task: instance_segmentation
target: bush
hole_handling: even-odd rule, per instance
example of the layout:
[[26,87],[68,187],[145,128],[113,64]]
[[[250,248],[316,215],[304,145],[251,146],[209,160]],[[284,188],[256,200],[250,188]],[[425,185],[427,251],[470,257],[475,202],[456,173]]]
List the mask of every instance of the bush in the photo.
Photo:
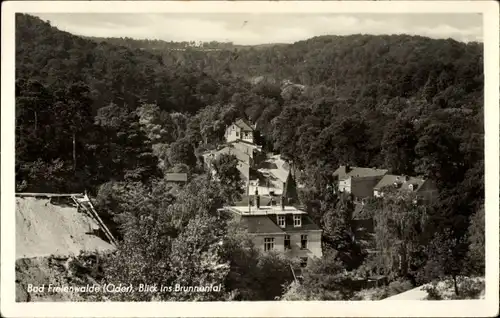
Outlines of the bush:
[[410,281],[406,280],[398,280],[390,283],[387,288],[390,295],[390,296],[402,293],[411,289],[415,287],[413,285]]
[[425,287],[424,285],[423,290],[427,292],[428,296],[427,295],[427,300],[441,300],[443,299],[436,285],[437,284],[431,284],[426,286]]
[[460,294],[459,299],[479,299],[482,292],[484,291],[485,287],[485,283],[483,280],[479,280],[471,278],[465,278],[459,282],[459,288]]

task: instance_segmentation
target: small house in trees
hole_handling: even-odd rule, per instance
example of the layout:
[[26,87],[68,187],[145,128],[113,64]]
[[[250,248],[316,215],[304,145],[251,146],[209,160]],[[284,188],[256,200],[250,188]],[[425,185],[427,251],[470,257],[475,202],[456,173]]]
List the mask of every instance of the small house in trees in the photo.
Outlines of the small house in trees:
[[189,180],[188,179],[187,173],[166,173],[165,177],[166,181],[170,182],[179,183],[185,183]]
[[322,231],[319,226],[315,224],[311,217],[304,211],[294,206],[286,204],[289,200],[284,193],[278,201],[272,196],[264,197],[259,195],[258,190],[256,190],[254,195],[249,197],[246,205],[241,204],[239,205],[225,207],[218,212],[223,213],[228,213],[234,217],[253,237],[254,244],[264,252],[278,251],[288,258],[296,260],[303,268],[309,263],[312,258],[318,258],[322,257],[322,250],[321,241]]
[[242,140],[252,144],[254,143],[254,127],[247,121],[243,119],[239,119],[226,128],[225,137],[227,142],[231,142],[237,140]]
[[432,202],[436,198],[438,193],[436,185],[432,180],[427,179],[420,177],[416,177],[401,175],[393,175],[387,174],[375,185],[374,190],[374,197],[382,197],[385,188],[391,187],[400,191],[405,191],[417,193],[417,197],[425,202]]
[[348,165],[342,165],[332,174],[337,180],[338,191],[350,193],[354,196],[355,201],[356,200],[374,196],[373,190],[383,177],[389,170],[383,169],[360,167],[352,167]]

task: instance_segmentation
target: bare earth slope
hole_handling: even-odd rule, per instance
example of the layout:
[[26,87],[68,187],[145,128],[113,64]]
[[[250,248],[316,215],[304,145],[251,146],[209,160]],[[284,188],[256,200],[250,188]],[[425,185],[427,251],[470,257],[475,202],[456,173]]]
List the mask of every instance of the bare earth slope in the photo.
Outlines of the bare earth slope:
[[40,199],[29,197],[18,197],[16,200],[16,259],[54,255],[63,256],[78,255],[82,251],[88,252],[99,251],[108,251],[113,249],[113,246],[95,234],[99,229],[97,223],[88,216],[83,213],[78,212],[75,207],[54,205],[47,199]]

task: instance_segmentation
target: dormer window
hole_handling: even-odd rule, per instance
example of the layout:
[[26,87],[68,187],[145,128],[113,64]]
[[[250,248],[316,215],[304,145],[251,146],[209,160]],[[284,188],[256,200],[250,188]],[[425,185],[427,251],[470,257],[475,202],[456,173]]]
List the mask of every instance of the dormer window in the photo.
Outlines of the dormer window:
[[294,227],[300,227],[301,225],[301,220],[302,222],[301,215],[294,215],[293,217],[294,223]]
[[415,190],[414,189],[414,188],[413,184],[409,184],[408,186],[411,191]]
[[278,215],[278,224],[281,228],[285,228],[286,226],[285,216],[280,215],[279,217]]

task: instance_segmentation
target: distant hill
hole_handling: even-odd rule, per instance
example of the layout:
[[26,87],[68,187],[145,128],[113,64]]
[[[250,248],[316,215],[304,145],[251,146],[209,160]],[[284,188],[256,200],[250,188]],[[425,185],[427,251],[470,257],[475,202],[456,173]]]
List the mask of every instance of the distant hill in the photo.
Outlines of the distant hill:
[[108,37],[110,38],[102,37],[98,37],[84,36],[84,38],[97,42],[97,43],[106,42],[114,45],[123,46],[133,49],[139,49],[157,51],[167,51],[171,50],[176,51],[188,50],[188,49],[200,51],[238,50],[251,49],[249,48],[260,49],[278,46],[283,46],[288,44],[275,43],[252,45],[240,45],[229,42],[219,42],[215,41],[207,42],[184,41],[178,42],[153,39],[135,39],[127,37]]

